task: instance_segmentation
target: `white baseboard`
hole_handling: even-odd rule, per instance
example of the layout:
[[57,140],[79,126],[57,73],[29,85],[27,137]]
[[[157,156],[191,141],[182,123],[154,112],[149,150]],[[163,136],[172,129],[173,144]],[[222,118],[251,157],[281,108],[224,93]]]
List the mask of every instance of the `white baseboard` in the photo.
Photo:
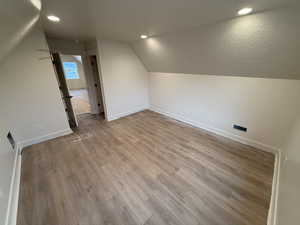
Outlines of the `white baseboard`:
[[73,133],[73,132],[70,128],[68,129],[55,132],[45,135],[31,139],[25,140],[20,142],[21,149],[31,145],[36,144],[52,139],[63,136]]
[[15,156],[13,170],[11,181],[9,196],[7,213],[6,218],[5,225],[16,225],[17,221],[18,199],[19,201],[19,191],[21,175],[21,167],[22,157],[20,153],[21,151],[20,147],[18,147]]
[[269,210],[268,216],[268,220],[267,225],[277,225],[278,205],[279,192],[280,180],[281,167],[282,159],[282,154],[280,150],[275,156],[274,170],[272,186],[271,200]]
[[181,115],[175,113],[171,113],[164,110],[158,107],[150,106],[150,110],[167,116],[172,118],[186,123],[191,125],[208,131],[217,134],[231,139],[238,142],[260,149],[275,154],[274,170],[272,188],[272,192],[269,211],[268,216],[268,221],[267,225],[277,225],[278,197],[279,193],[280,171],[281,167],[282,155],[280,150],[272,146],[267,145],[262,143],[239,136],[228,132],[202,124],[196,121],[188,119]]
[[153,106],[150,106],[150,110],[167,116],[172,118],[186,123],[191,125],[208,131],[225,137],[231,139],[240,143],[248,145],[265,151],[275,154],[280,150],[275,147],[266,144],[253,140],[234,134],[228,132],[217,128],[212,127],[194,120],[189,119],[184,116],[177,113],[175,113],[169,112],[159,107],[155,106],[151,105]]
[[21,180],[21,169],[22,157],[21,153],[23,148],[28,146],[58,137],[66,135],[73,133],[74,132],[70,129],[66,129],[66,130],[56,132],[29,140],[23,141],[17,144],[17,150],[15,154],[12,177],[11,180],[9,197],[8,206],[5,225],[16,225],[17,221],[18,202],[19,200],[20,178]]
[[[168,112],[165,111],[157,107],[151,106],[150,109],[151,110],[164,115],[200,128],[234,140],[260,149],[275,153],[275,162],[273,180],[272,189],[272,193],[268,217],[268,221],[267,225],[277,225],[277,219],[279,187],[280,178],[281,160],[281,151],[270,146],[251,140],[214,128],[208,127],[195,121],[186,118],[180,115]],[[8,207],[5,225],[16,225],[17,221],[18,202],[19,196],[19,191],[21,175],[21,162],[22,157],[20,153],[23,147],[24,147],[61,136],[68,135],[74,132],[70,129],[65,130],[57,132],[51,134],[28,140],[21,142],[18,146],[15,156],[13,171],[10,188]],[[110,117],[109,122],[110,121],[141,111],[145,110],[149,107],[142,107],[137,109],[118,114],[114,116]]]
[[267,145],[262,143],[239,136],[228,132],[202,124],[196,121],[188,119],[185,117],[176,113],[168,112],[158,107],[154,106],[150,106],[150,110],[164,115],[183,122],[191,125],[208,131],[228,138],[241,143],[275,154],[274,170],[272,188],[272,192],[269,211],[268,216],[268,225],[277,225],[278,198],[279,192],[280,173],[281,165],[282,155],[280,150],[272,146]]
[[108,121],[112,121],[120,118],[123,117],[133,114],[138,112],[143,111],[149,108],[148,106],[139,106],[141,107],[137,107],[134,109],[124,112],[113,115],[109,115],[107,119]]

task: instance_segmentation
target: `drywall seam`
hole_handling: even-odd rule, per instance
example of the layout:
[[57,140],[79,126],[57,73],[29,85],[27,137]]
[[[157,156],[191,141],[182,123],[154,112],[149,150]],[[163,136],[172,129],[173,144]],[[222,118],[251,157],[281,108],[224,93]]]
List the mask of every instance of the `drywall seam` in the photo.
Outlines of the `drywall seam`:
[[26,147],[31,145],[40,143],[44,141],[45,141],[59,137],[67,135],[73,133],[73,132],[70,128],[68,129],[55,132],[45,135],[31,139],[25,140],[20,142],[20,145],[22,149]]
[[18,202],[19,196],[19,191],[21,175],[21,165],[22,157],[20,153],[21,149],[20,145],[17,145],[17,150],[15,156],[11,181],[10,188],[8,205],[5,223],[5,225],[16,225],[17,219]]
[[141,106],[140,106],[133,109],[129,111],[124,112],[116,114],[117,115],[109,115],[108,117],[108,121],[112,121],[120,118],[123,117],[139,112],[143,111],[147,109],[149,109],[149,107],[145,105]]
[[278,151],[278,152],[275,156],[274,170],[273,177],[272,187],[271,200],[268,214],[268,218],[267,225],[277,225],[278,204],[279,193],[281,165],[282,161],[282,155],[281,151]]
[[244,144],[275,154],[279,152],[279,149],[273,146],[268,145],[260,142],[243,137],[228,132],[202,123],[189,119],[184,116],[174,113],[169,112],[159,107],[152,105],[150,105],[150,110],[167,116],[186,123],[194,126],[211,132],[222,136],[231,139],[240,143]]

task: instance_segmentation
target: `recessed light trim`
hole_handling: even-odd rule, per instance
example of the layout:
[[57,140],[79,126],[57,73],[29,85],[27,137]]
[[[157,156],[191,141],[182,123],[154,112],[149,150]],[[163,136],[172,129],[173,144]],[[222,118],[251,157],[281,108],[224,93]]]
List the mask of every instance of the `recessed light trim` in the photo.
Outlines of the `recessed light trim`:
[[251,8],[244,8],[242,9],[241,9],[238,11],[238,15],[245,15],[249,14],[254,10]]
[[48,15],[50,16],[47,16],[48,20],[52,21],[53,22],[59,22],[60,20],[60,18],[56,16],[52,15]]
[[149,37],[146,35],[141,35],[140,38],[143,39],[147,39]]

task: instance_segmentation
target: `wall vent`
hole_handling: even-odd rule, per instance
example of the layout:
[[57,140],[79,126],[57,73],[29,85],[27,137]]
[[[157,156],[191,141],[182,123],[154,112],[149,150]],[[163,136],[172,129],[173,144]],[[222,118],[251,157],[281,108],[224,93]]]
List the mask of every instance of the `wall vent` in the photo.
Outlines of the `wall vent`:
[[247,132],[247,128],[237,125],[236,126],[234,123],[233,128],[244,132]]
[[16,146],[16,143],[10,131],[7,135],[7,138],[11,145],[14,150]]

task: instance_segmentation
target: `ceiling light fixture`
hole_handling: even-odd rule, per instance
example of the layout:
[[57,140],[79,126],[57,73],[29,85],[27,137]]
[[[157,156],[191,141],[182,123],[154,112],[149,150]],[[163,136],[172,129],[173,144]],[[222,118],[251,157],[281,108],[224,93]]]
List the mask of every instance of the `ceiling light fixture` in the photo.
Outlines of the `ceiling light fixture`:
[[149,37],[146,35],[141,35],[140,37],[141,39],[145,39]]
[[46,17],[48,18],[48,19],[53,22],[59,22],[60,20],[60,18],[56,16],[52,15],[50,15]]
[[249,14],[254,10],[251,8],[244,8],[238,11],[238,15],[245,15]]

